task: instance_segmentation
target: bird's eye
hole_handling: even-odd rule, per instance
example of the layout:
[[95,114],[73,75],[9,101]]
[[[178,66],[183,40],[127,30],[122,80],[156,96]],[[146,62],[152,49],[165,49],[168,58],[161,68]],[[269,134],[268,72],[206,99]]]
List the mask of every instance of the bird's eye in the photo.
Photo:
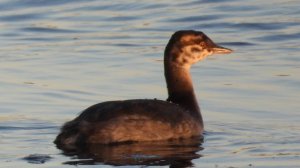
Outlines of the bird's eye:
[[199,46],[200,45],[203,49],[205,47],[205,43],[204,42],[200,42]]

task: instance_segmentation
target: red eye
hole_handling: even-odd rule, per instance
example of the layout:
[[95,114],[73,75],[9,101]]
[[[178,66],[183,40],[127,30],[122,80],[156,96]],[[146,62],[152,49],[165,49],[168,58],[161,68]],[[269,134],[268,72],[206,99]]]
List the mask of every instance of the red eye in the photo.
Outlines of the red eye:
[[199,45],[203,48],[205,47],[205,42],[201,42]]

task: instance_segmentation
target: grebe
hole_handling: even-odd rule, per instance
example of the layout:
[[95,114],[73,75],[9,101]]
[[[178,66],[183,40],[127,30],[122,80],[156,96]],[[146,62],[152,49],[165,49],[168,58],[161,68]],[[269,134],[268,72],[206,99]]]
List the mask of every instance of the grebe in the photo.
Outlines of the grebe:
[[56,138],[54,142],[58,148],[65,149],[73,149],[90,144],[112,144],[126,142],[153,141],[178,139],[196,137],[201,136],[204,128],[201,114],[194,91],[190,74],[190,68],[192,64],[202,60],[208,56],[214,54],[224,54],[231,53],[232,50],[216,45],[212,40],[203,33],[199,31],[187,30],[182,30],[174,33],[170,39],[165,49],[164,58],[164,69],[168,93],[168,97],[167,101],[157,100],[142,99],[119,101],[111,101],[99,103],[92,106],[83,111],[80,115],[73,120],[68,122],[62,127],[61,132]]

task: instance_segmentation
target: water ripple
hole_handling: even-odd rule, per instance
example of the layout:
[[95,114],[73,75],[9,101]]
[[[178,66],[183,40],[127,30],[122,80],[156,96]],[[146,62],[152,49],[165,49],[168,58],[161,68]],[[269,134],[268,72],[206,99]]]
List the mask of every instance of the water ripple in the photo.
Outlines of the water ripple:
[[0,21],[14,22],[18,21],[22,21],[22,22],[26,21],[31,20],[41,19],[44,18],[42,14],[28,13],[30,14],[20,14],[12,15],[4,16],[0,16]]
[[256,11],[260,9],[260,6],[249,5],[249,4],[246,6],[242,6],[238,5],[238,6],[233,5],[229,5],[223,4],[215,8],[218,9],[220,11],[225,11],[223,12],[230,11],[241,12]]
[[220,44],[222,46],[251,46],[256,45],[258,44],[247,42],[222,42],[217,44]]
[[14,6],[31,7],[50,6],[61,5],[65,4],[72,3],[84,2],[84,0],[50,0],[52,1],[46,0],[12,0],[12,2],[9,2],[14,4]]
[[24,27],[26,28],[21,28],[22,31],[31,32],[49,33],[76,33],[81,32],[77,30],[63,29],[58,28],[44,27]]
[[203,15],[199,16],[192,16],[184,17],[176,19],[172,19],[168,21],[173,22],[188,22],[203,21],[207,21],[219,19],[225,16],[220,17],[222,16],[219,15]]
[[5,131],[25,130],[36,130],[51,129],[56,129],[59,127],[55,126],[46,126],[30,127],[25,127],[9,126],[1,126],[0,124],[0,130]]
[[253,38],[257,40],[271,42],[269,41],[281,43],[283,41],[295,40],[299,40],[300,38],[300,33],[294,33],[290,34],[282,34],[268,35],[257,38]]
[[168,6],[167,4],[161,3],[154,4],[145,2],[137,2],[133,3],[125,2],[123,3],[116,3],[102,4],[96,3],[96,4],[92,6],[88,5],[82,7],[76,8],[73,10],[77,10],[94,11],[132,11],[130,10],[135,11],[155,9],[155,10]]
[[238,27],[239,29],[243,29],[260,30],[273,30],[282,29],[287,27],[291,25],[293,23],[289,23],[281,24],[283,23],[278,23],[274,22],[276,23],[243,23],[233,24],[234,27]]

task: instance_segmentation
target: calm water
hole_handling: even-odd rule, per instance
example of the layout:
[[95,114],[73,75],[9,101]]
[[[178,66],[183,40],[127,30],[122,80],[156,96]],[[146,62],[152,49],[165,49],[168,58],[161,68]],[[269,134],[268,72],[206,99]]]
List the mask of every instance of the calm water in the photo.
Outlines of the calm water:
[[[296,0],[221,0],[211,1],[207,0],[176,2],[170,0],[158,1],[140,1],[130,0],[126,1],[74,0],[0,0],[0,94],[0,167],[111,167],[115,165],[130,165],[157,165],[180,167],[189,166],[219,168],[245,168],[249,167],[272,168],[293,168],[300,167],[300,19],[300,2]],[[162,57],[164,48],[171,34],[178,29],[193,29],[203,31],[218,43],[235,50],[232,55],[214,56],[194,66],[192,72],[195,87],[205,121],[206,129],[204,141],[201,146],[201,141],[172,144],[143,144],[139,146],[103,147],[92,152],[96,158],[86,154],[72,155],[65,155],[53,145],[53,141],[63,123],[73,118],[82,110],[95,103],[107,100],[139,98],[156,98],[163,99],[167,98],[163,74]]]

